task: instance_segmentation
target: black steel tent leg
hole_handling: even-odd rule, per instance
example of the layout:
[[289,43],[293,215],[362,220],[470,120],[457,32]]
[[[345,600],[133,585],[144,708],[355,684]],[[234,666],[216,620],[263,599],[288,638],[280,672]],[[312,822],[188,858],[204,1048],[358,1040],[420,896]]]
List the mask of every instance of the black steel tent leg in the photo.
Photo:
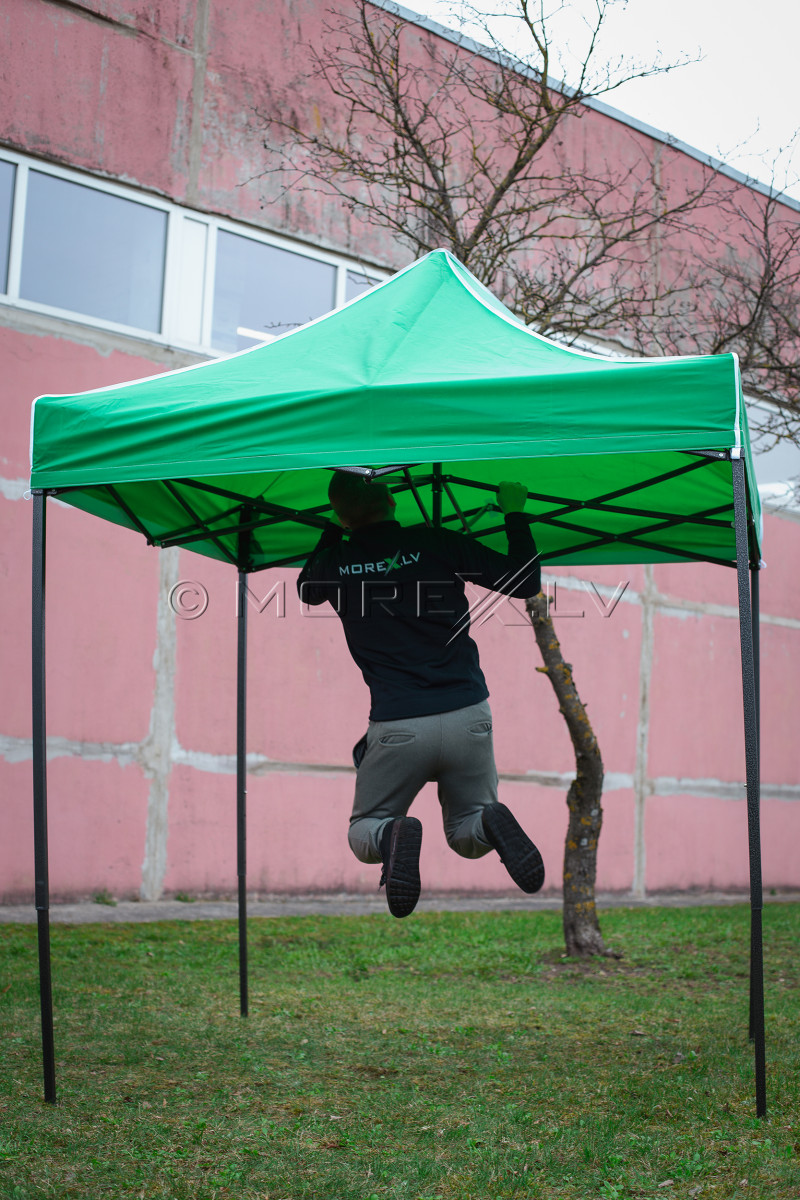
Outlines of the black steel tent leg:
[[[752,565],[751,571],[752,628],[753,634],[754,666],[754,684],[756,708],[757,748],[760,775],[760,612],[759,589],[759,565]],[[751,921],[750,984],[750,1002],[749,1035],[751,1042],[755,1039],[753,984],[754,977],[753,964],[758,952],[755,927]]]
[[433,524],[435,528],[440,528],[442,524],[442,496],[443,488],[442,467],[441,463],[433,463],[432,488],[432,514]]
[[743,690],[751,907],[751,976],[750,991],[752,1036],[755,1044],[756,1107],[759,1118],[766,1115],[765,1048],[762,928],[763,893],[762,888],[760,830],[760,786],[758,740],[758,706],[750,583],[745,466],[743,458],[732,460],[736,551]]
[[238,575],[237,704],[237,858],[240,1010],[242,1016],[248,1016],[247,910],[246,887],[246,737],[247,663],[247,573],[240,570]]
[[49,910],[49,878],[47,824],[47,782],[45,680],[45,565],[46,543],[46,493],[37,490],[33,495],[32,612],[32,710],[33,794],[35,875],[35,905],[37,913],[42,1049],[45,1101],[55,1104],[56,1098],[50,947]]

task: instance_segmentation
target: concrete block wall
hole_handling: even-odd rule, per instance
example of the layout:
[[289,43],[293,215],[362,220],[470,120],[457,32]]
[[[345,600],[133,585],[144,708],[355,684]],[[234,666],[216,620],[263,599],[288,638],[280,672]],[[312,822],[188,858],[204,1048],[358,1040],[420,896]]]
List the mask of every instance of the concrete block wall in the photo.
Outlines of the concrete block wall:
[[[149,550],[138,536],[54,503],[48,502],[48,708],[52,889],[57,897],[87,896],[105,888],[116,896],[233,892],[235,885],[235,577],[230,570],[186,552]],[[318,86],[303,78],[308,59],[287,49],[323,39],[326,1],[162,0],[156,7],[141,0],[7,0],[0,18],[8,47],[0,144],[33,156],[384,266],[402,266],[408,251],[318,193],[283,193],[280,178],[265,174],[264,114],[274,102],[312,122],[336,118]],[[599,887],[638,894],[665,888],[745,887],[747,859],[735,574],[722,568],[681,565],[559,573],[559,631],[599,737],[606,765],[605,816],[599,854]],[[274,602],[250,621],[250,882],[255,891],[372,890],[377,873],[350,858],[345,836],[353,780],[349,749],[363,731],[368,700],[335,618],[301,618],[289,573],[257,577],[261,596],[282,579],[287,591],[284,616]],[[26,500],[30,403],[37,394],[85,390],[188,364],[192,354],[0,302],[0,361],[3,365],[0,459],[0,653],[4,669],[0,704],[0,899],[28,898],[33,888],[30,732],[30,505]],[[492,694],[502,794],[544,847],[551,888],[559,885],[571,749],[524,616],[505,605],[476,633]],[[767,887],[799,886],[800,758],[795,731],[800,673],[800,610],[795,583],[800,555],[800,523],[787,514],[768,516],[762,596],[764,874]],[[598,112],[565,130],[565,154],[624,164],[644,147],[668,186],[679,188],[698,179],[699,163]],[[508,881],[494,857],[467,863],[446,850],[431,787],[417,801],[426,829],[422,864],[427,889],[505,890]],[[198,620],[181,620],[168,605],[169,590],[181,579],[203,583],[209,608]],[[598,597],[609,607],[621,581],[628,584],[611,617],[598,612]]]

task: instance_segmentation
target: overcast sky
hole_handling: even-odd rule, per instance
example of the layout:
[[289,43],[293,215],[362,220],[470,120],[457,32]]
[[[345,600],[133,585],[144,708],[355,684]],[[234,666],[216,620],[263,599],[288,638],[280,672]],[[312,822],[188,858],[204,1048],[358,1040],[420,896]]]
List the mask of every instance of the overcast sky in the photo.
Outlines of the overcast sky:
[[[795,136],[800,118],[800,103],[797,92],[797,57],[800,46],[800,4],[793,0],[657,0],[631,0],[615,5],[609,17],[603,47],[610,60],[621,54],[648,63],[660,51],[664,62],[674,62],[682,56],[702,56],[702,60],[662,76],[633,81],[603,98],[609,104],[705,152],[717,155],[734,167],[770,183],[773,162]],[[594,0],[573,0],[565,11],[555,14],[550,25],[559,44],[580,52],[585,34],[580,14],[592,15]],[[452,0],[405,0],[406,6],[453,28],[457,27]],[[776,182],[800,200],[800,151],[791,157],[785,154],[777,165]],[[512,25],[496,25],[505,43],[513,43]],[[501,3],[479,0],[482,9],[494,11]],[[559,0],[553,0],[551,11],[555,12]]]

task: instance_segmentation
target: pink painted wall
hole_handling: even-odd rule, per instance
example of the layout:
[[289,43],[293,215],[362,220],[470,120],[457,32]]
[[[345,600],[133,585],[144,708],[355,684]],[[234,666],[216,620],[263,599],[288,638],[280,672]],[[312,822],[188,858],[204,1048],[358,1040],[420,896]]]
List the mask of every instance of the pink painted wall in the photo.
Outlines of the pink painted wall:
[[[52,502],[48,504],[48,731],[51,741],[51,880],[54,896],[233,892],[235,888],[235,574],[187,551],[171,558],[146,547],[139,536]],[[322,0],[218,2],[94,0],[95,18],[65,7],[8,0],[0,17],[8,53],[0,141],[25,152],[140,186],[184,203],[393,266],[408,256],[383,233],[363,228],[340,206],[308,194],[279,199],[278,180],[261,177],[265,157],[257,112],[270,100],[318,119],[336,119],[319,86],[299,80],[301,57],[284,49],[321,36]],[[597,884],[611,891],[745,887],[747,859],[735,574],[719,567],[594,568],[590,579],[612,590],[624,578],[629,587],[610,618],[601,616],[575,570],[559,572],[558,629],[601,743],[607,776]],[[349,750],[366,727],[367,694],[335,618],[299,615],[292,572],[266,572],[252,581],[260,596],[282,579],[287,603],[280,617],[275,602],[249,622],[250,884],[255,891],[374,890],[379,872],[352,859],[345,841],[353,778]],[[58,321],[31,321],[0,306],[0,354],[4,380],[0,453],[0,650],[6,683],[0,693],[0,898],[30,898],[33,882],[30,800],[30,504],[21,498],[28,469],[29,402],[41,392],[76,391],[142,376],[186,361],[131,340]],[[544,848],[550,889],[559,888],[571,748],[524,616],[506,604],[476,634],[492,694],[502,796]],[[800,684],[799,522],[768,515],[762,595],[764,879],[769,888],[800,886],[796,847],[800,814],[800,757],[795,730]],[[661,155],[664,185],[676,190],[698,179],[699,164],[597,113],[565,131],[565,151],[575,160],[631,162],[641,151]],[[506,890],[509,882],[496,858],[462,861],[445,846],[431,786],[416,803],[425,826],[422,872],[427,890]],[[181,620],[164,608],[168,587],[178,579],[199,581],[209,592],[209,608],[198,620]]]
[[[635,567],[628,591],[610,618],[600,616],[586,592],[561,590],[559,607],[584,616],[563,616],[557,628],[596,727],[608,773],[598,879],[600,889],[626,892],[638,881],[646,890],[747,887],[747,853],[738,638],[732,571],[693,565],[655,568],[644,605],[644,570]],[[86,895],[106,887],[116,895],[137,894],[141,887],[152,779],[143,753],[154,719],[158,555],[133,534],[50,502],[48,512],[48,729],[53,749],[50,778],[52,885],[55,896]],[[249,880],[256,892],[373,890],[378,870],[356,863],[346,846],[346,829],[353,782],[349,749],[365,727],[368,694],[346,651],[338,620],[301,617],[290,572],[269,572],[252,581],[262,597],[279,577],[286,581],[283,616],[273,603],[261,614],[251,610],[249,642]],[[231,894],[235,881],[235,572],[182,551],[177,577],[202,583],[209,592],[209,608],[197,621],[171,618],[176,658],[172,747],[166,774],[165,862],[159,891]],[[572,768],[571,750],[548,683],[535,669],[538,659],[532,632],[505,608],[476,633],[492,694],[502,795],[538,841],[547,857],[549,887],[558,888],[566,819],[564,774]],[[800,618],[781,612],[786,567],[763,575],[762,600],[764,878],[766,887],[796,887],[800,768],[793,718],[799,700]],[[5,751],[0,768],[6,831],[0,853],[1,895],[23,897],[32,885],[28,687],[28,570],[30,505],[22,499],[0,501],[5,612],[3,657],[19,687],[4,690],[1,714]],[[478,862],[461,861],[445,847],[432,786],[416,802],[425,826],[423,873],[428,890],[505,891],[508,881],[494,855]],[[786,563],[800,554],[800,523],[768,516],[766,545],[782,544]],[[643,785],[636,791],[642,667],[650,671]],[[603,567],[595,581],[615,586],[622,572]],[[653,629],[650,650],[642,639],[646,613]]]
[[[163,0],[156,6],[135,0],[88,0],[81,10],[25,0],[6,0],[0,19],[7,54],[0,124],[1,143],[48,159],[130,183],[205,211],[226,215],[389,266],[404,265],[409,255],[386,232],[364,224],[331,196],[286,187],[263,143],[280,135],[268,124],[272,113],[311,124],[341,125],[345,110],[310,69],[310,46],[322,50],[328,41],[329,6],[322,0],[237,0],[229,5],[219,0]],[[700,183],[704,170],[694,159],[594,110],[566,123],[559,132],[559,154],[566,162],[584,164],[588,173],[600,174],[611,162],[634,172],[638,187],[650,191],[656,170],[664,193],[675,199]],[[671,245],[664,229],[659,231],[660,270],[665,282],[679,272],[685,260],[686,241]],[[432,34],[410,25],[404,42],[410,59],[424,62]],[[731,185],[746,210],[753,199],[736,185]],[[718,233],[719,219],[711,208],[707,225]],[[725,241],[737,241],[737,232],[728,222]],[[729,188],[721,179],[720,194]]]

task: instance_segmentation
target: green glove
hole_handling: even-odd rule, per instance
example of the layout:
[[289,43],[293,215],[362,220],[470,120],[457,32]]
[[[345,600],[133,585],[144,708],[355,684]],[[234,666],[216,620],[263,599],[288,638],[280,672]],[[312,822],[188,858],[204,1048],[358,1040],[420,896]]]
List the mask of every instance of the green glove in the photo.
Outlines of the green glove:
[[527,499],[527,489],[525,485],[519,482],[501,481],[498,487],[498,503],[504,514],[524,511]]

